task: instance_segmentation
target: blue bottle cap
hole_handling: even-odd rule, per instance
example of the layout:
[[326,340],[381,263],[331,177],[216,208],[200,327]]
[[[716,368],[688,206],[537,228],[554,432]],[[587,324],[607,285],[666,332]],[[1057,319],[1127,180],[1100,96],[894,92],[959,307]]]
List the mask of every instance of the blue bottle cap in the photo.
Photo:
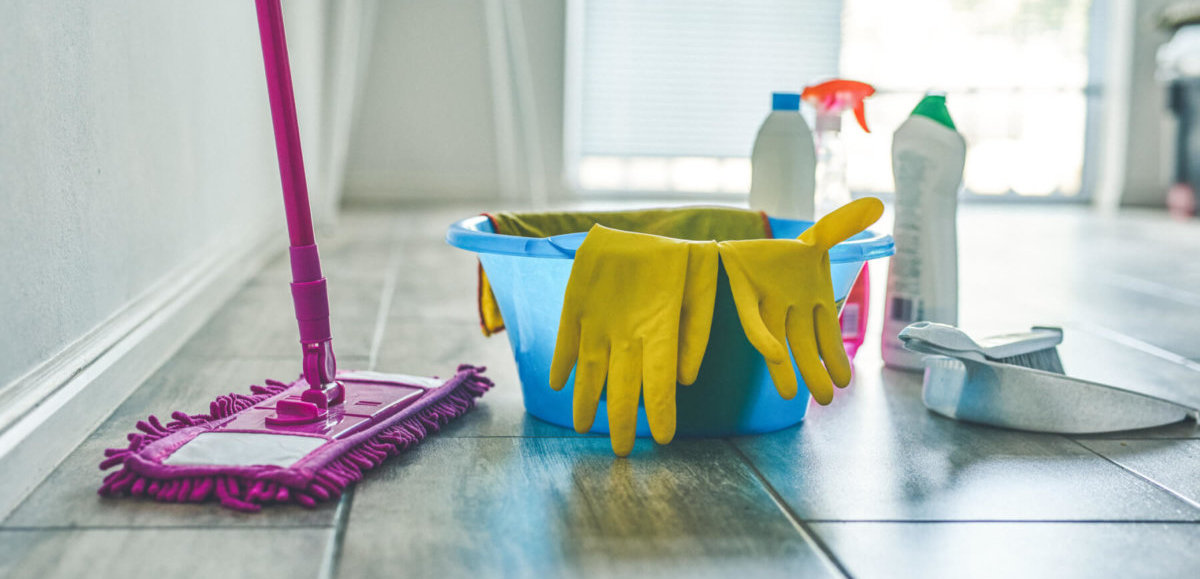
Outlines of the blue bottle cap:
[[800,109],[801,97],[800,93],[774,92],[772,95],[772,110],[779,111],[797,111]]

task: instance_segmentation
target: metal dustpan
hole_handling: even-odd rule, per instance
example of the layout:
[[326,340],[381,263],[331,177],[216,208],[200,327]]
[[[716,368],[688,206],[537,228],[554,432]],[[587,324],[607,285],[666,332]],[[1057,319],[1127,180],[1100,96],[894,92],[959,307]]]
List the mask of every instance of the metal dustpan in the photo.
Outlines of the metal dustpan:
[[1181,421],[1189,417],[1199,419],[1200,411],[1188,403],[1150,395],[1115,386],[1070,377],[1063,374],[989,360],[973,353],[944,347],[942,338],[947,331],[959,332],[954,328],[937,323],[904,329],[899,335],[906,349],[926,354],[923,393],[924,404],[932,411],[953,419],[1027,431],[1068,434],[1090,434],[1156,427]]

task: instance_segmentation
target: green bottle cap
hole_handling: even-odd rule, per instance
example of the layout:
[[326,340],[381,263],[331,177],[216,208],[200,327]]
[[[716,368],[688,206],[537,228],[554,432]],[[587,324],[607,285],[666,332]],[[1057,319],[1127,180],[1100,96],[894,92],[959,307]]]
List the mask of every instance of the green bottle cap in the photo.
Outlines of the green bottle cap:
[[912,111],[912,115],[924,116],[937,122],[952,130],[956,130],[956,127],[950,115],[945,103],[945,96],[940,94],[927,94]]

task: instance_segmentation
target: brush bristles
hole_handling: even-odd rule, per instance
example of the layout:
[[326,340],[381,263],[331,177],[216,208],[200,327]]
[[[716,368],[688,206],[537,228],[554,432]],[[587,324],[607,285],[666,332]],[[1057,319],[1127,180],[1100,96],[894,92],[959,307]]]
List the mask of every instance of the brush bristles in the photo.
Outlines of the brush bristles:
[[1010,357],[997,359],[998,362],[1061,374],[1066,374],[1056,347],[1046,348],[1046,349]]

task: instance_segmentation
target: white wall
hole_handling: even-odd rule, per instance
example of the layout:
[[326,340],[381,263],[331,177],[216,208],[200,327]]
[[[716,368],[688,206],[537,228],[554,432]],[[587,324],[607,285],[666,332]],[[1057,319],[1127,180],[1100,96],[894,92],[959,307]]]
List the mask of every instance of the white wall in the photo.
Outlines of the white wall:
[[1130,54],[1130,87],[1128,117],[1129,128],[1122,205],[1161,207],[1165,205],[1166,192],[1171,180],[1174,129],[1171,112],[1167,108],[1168,100],[1165,85],[1155,78],[1157,48],[1170,38],[1170,34],[1158,27],[1157,22],[1163,8],[1178,0],[1138,0],[1135,4],[1132,50]]
[[419,199],[485,199],[502,197],[528,198],[532,189],[542,185],[550,196],[562,191],[562,86],[565,6],[563,0],[414,0],[381,3],[358,122],[352,134],[344,193],[349,200],[374,202]]
[[1102,121],[1097,135],[1088,135],[1093,140],[1091,152],[1097,152],[1098,174],[1094,199],[1095,205],[1105,211],[1114,211],[1123,206],[1142,206],[1163,207],[1172,176],[1176,124],[1168,106],[1166,85],[1156,78],[1156,51],[1171,35],[1157,26],[1162,10],[1174,0],[1094,0],[1103,17],[1105,62],[1102,82]]
[[[201,258],[207,247],[224,240],[246,237],[265,228],[283,228],[282,207],[254,6],[250,0],[103,0],[58,0],[0,3],[0,208],[0,387],[32,369],[114,315],[174,269]],[[309,62],[315,52],[307,48],[321,16],[314,0],[286,4],[303,135],[312,131],[319,118],[319,84],[307,79],[322,68]]]
[[562,0],[523,0],[519,3],[523,24],[526,52],[530,69],[532,102],[537,112],[531,128],[537,131],[540,162],[527,163],[530,173],[541,171],[541,176],[530,176],[535,180],[540,179],[546,189],[545,196],[551,198],[569,194],[564,164],[564,80],[566,49],[566,3]]

